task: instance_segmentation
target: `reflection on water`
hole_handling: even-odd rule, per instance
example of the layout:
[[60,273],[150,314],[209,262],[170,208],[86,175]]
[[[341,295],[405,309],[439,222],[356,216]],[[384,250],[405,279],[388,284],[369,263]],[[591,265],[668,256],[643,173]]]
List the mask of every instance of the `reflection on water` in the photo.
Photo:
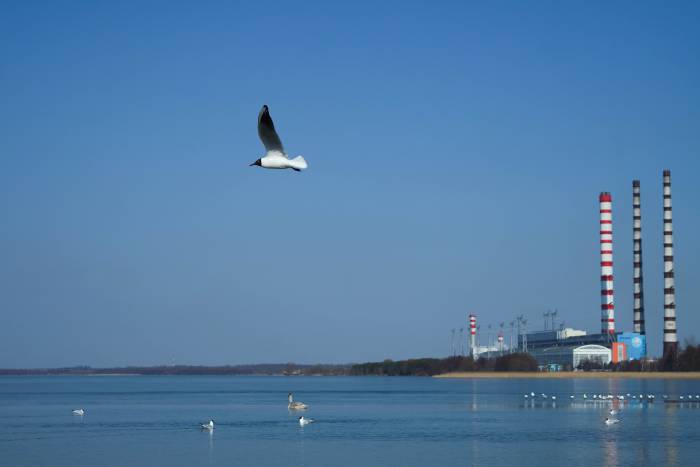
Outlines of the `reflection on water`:
[[[178,466],[206,464],[216,466],[249,465],[264,467],[288,465],[354,467],[451,465],[517,465],[521,467],[624,465],[662,465],[695,466],[700,455],[700,401],[670,403],[681,395],[700,393],[700,381],[488,379],[438,380],[429,378],[183,377],[119,377],[107,378],[0,378],[0,465],[50,466],[99,465],[103,467]],[[321,422],[300,429],[296,416],[288,412],[285,397],[291,390],[311,404],[308,415]],[[216,430],[200,434],[196,424],[210,417],[216,420]],[[603,421],[612,407],[619,411],[620,424],[605,427]],[[73,418],[70,412],[78,402],[86,408],[86,417]],[[657,394],[657,402],[649,399],[638,395]],[[660,395],[668,394],[670,400],[665,404]],[[626,397],[606,399],[608,394]]]
[[677,429],[677,417],[679,408],[677,404],[668,404],[665,412],[664,423],[663,425],[665,434],[664,439],[665,439],[664,450],[665,454],[664,463],[667,466],[679,466],[679,460],[677,438],[680,434]]
[[209,439],[208,444],[209,447],[208,452],[209,464],[213,464],[214,457],[214,430],[208,430],[208,435]]
[[[618,449],[616,435],[609,434],[604,436],[603,443],[603,456],[604,454],[603,463],[604,467],[615,467],[620,466],[618,456]],[[617,428],[620,424],[607,427],[612,429]]]
[[299,435],[299,439],[298,443],[299,449],[299,462],[300,460],[299,466],[302,467],[306,467],[305,452],[304,438],[305,436],[303,427],[299,427],[298,431]]

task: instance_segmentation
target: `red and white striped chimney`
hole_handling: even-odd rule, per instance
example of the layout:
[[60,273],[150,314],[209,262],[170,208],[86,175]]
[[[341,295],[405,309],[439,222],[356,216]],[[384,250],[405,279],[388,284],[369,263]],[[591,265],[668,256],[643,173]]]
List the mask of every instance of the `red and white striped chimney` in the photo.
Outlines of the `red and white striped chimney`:
[[477,349],[476,348],[476,316],[473,314],[469,314],[470,336],[470,355],[474,358],[476,358]]
[[615,334],[614,305],[613,278],[613,253],[612,220],[612,198],[611,194],[607,192],[602,192],[599,197],[600,207],[600,214],[601,278],[601,334]]

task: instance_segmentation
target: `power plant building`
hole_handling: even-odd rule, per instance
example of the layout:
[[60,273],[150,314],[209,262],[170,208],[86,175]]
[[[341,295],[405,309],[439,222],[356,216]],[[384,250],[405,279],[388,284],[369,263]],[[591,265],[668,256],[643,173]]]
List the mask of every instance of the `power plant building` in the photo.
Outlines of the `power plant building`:
[[[520,323],[526,323],[521,314],[518,321],[517,349],[532,354],[541,367],[571,367],[575,370],[583,360],[597,361],[604,364],[633,360],[644,360],[647,356],[647,342],[644,297],[641,210],[641,188],[639,179],[632,182],[633,307],[631,315],[633,332],[620,332],[616,330],[614,297],[612,195],[608,192],[601,192],[598,199],[599,204],[601,327],[600,334],[589,334],[585,331],[571,328],[554,329],[535,332],[521,332]],[[678,345],[676,318],[674,256],[671,192],[671,175],[669,170],[663,170],[663,267],[664,289],[663,314],[663,359],[677,359]],[[470,346],[474,357],[483,354],[489,356],[501,355],[505,349],[500,333],[498,348],[479,347],[476,341],[476,316],[470,315]],[[545,330],[548,323],[545,317]]]
[[617,335],[617,342],[625,344],[628,360],[640,360],[646,357],[646,335],[635,332],[624,332]]
[[600,365],[609,364],[612,360],[612,350],[604,345],[591,344],[577,346],[567,345],[549,347],[545,347],[532,349],[530,352],[537,361],[540,367],[558,370],[565,369],[577,369],[583,362],[591,362]]

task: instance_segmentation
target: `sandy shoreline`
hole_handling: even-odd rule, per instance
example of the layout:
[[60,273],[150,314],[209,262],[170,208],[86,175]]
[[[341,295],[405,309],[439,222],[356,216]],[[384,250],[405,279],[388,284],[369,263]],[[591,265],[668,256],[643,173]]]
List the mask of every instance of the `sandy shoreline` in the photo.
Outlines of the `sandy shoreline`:
[[523,379],[527,378],[552,379],[700,379],[700,372],[454,372],[434,376],[434,378],[485,379]]

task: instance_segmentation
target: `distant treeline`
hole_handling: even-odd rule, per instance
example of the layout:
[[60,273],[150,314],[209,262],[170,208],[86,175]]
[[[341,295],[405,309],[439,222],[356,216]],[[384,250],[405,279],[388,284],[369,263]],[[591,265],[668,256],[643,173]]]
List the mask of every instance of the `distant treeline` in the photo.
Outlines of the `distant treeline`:
[[261,364],[239,365],[210,366],[169,365],[147,367],[135,366],[107,368],[94,368],[87,366],[45,369],[0,369],[0,375],[111,375],[115,374],[134,375],[287,375],[291,376],[302,375],[321,375],[332,376],[349,374],[350,365],[337,365],[327,364],[305,365],[289,363],[285,364]]
[[475,361],[470,357],[455,356],[443,359],[427,358],[403,360],[399,361],[387,360],[380,362],[371,362],[352,365],[350,375],[406,376],[431,376],[451,372],[503,371],[538,371],[537,361],[528,353],[514,353],[491,359],[481,358]]
[[[390,376],[431,376],[451,372],[530,371],[538,371],[537,361],[528,353],[513,353],[490,359],[481,358],[475,361],[470,357],[426,358],[395,361],[389,360],[348,365],[323,364],[307,365],[290,363],[282,364],[264,364],[209,366],[166,365],[146,367],[136,366],[105,368],[94,368],[87,366],[45,369],[0,369],[0,376],[5,375],[111,375],[115,374],[136,375],[235,375],[342,376],[348,375],[359,376],[367,375]],[[605,365],[595,361],[583,361],[577,370],[590,371],[637,372],[672,371],[700,371],[700,345],[687,343],[675,360],[661,360],[630,361]]]
[[686,343],[686,345],[680,350],[676,359],[661,359],[653,361],[629,361],[609,365],[604,368],[613,371],[686,371],[700,371],[700,345],[695,345],[691,343]]

